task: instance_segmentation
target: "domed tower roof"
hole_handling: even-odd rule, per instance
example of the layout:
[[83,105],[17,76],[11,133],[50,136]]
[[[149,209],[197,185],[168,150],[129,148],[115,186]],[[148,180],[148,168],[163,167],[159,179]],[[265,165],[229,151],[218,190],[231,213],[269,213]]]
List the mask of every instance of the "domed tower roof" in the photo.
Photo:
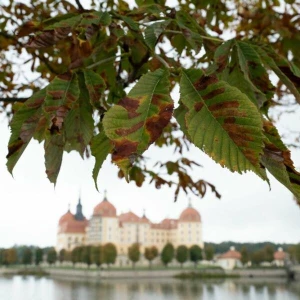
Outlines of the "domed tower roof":
[[191,206],[191,202],[189,200],[189,205],[181,214],[179,218],[179,222],[201,222],[201,217],[198,211]]
[[63,223],[72,221],[74,219],[74,215],[70,212],[70,206],[68,210],[62,217],[61,215],[61,218],[59,220],[59,225],[63,224]]
[[93,214],[95,216],[100,215],[103,217],[116,217],[116,209],[113,204],[111,204],[108,200],[105,191],[105,195],[103,201],[98,204],[94,209]]

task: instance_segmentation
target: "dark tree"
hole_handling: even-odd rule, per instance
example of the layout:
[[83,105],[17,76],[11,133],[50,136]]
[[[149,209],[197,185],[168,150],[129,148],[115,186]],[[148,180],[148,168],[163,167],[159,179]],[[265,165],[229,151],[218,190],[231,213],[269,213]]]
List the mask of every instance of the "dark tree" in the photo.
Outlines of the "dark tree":
[[0,249],[0,265],[4,265],[4,252],[5,250],[4,249]]
[[205,252],[205,256],[206,260],[210,261],[213,260],[214,255],[215,251],[213,246],[211,245],[205,245],[204,250]]
[[104,245],[104,263],[105,263],[109,266],[115,263],[117,255],[117,250],[115,245],[111,243],[108,243]]
[[55,263],[57,259],[57,253],[55,249],[53,248],[49,250],[47,254],[47,261],[50,265],[55,264]]
[[59,254],[58,259],[61,264],[67,259],[65,259],[66,257],[65,258],[66,254],[66,250],[65,249],[61,249],[59,252]]
[[195,268],[196,268],[199,261],[202,260],[202,250],[198,245],[194,245],[192,246],[191,247],[189,253],[190,251],[190,260],[195,263],[194,264]]
[[273,246],[271,245],[267,245],[263,248],[264,256],[264,260],[268,262],[272,262],[274,259],[274,254],[275,250]]
[[242,247],[240,251],[241,255],[241,261],[243,265],[247,264],[249,260],[249,254],[247,249],[244,245],[244,247]]
[[22,255],[22,264],[24,264],[26,266],[31,264],[32,262],[32,249],[28,247],[24,248]]
[[184,263],[188,260],[188,256],[189,252],[187,247],[184,245],[180,245],[176,250],[176,259],[180,264],[182,269],[183,265],[183,263]]
[[81,261],[86,264],[89,268],[92,262],[91,259],[91,251],[92,247],[89,245],[85,246],[82,247],[81,256]]
[[145,257],[149,262],[149,267],[150,269],[152,264],[152,260],[154,260],[158,255],[158,249],[154,246],[150,247],[147,247],[146,246],[144,255]]
[[4,265],[11,265],[16,264],[18,260],[17,256],[17,252],[15,248],[8,248],[10,249],[5,249],[4,252]]
[[74,267],[76,263],[80,262],[81,258],[81,247],[76,247],[72,250],[71,255],[71,260],[73,264]]
[[263,250],[260,250],[253,252],[250,257],[251,257],[251,261],[253,265],[260,265],[260,263],[262,263],[265,259],[265,254]]
[[174,247],[171,243],[167,243],[162,250],[161,255],[161,260],[166,267],[167,267],[169,263],[173,260],[174,256]]
[[140,248],[138,243],[135,243],[131,245],[128,249],[128,257],[129,259],[132,263],[132,267],[135,268],[136,261],[137,262],[138,262],[140,258]]
[[91,261],[92,263],[97,265],[97,267],[101,266],[104,262],[104,247],[101,245],[97,246],[92,246],[91,253]]
[[65,254],[65,261],[70,262],[72,262],[72,251],[66,251]]
[[43,261],[43,249],[42,249],[38,247],[38,248],[35,249],[35,255],[34,259],[35,265],[39,266],[38,265]]

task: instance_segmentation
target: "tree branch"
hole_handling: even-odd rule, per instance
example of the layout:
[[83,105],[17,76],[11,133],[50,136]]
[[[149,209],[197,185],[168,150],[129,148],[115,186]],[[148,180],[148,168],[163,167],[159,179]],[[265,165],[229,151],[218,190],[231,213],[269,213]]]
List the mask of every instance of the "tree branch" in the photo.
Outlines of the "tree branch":
[[76,3],[79,9],[79,10],[84,11],[85,10],[79,0],[75,0]]
[[29,98],[22,98],[24,97],[18,98],[14,97],[8,98],[10,97],[4,98],[0,97],[0,101],[2,102],[9,103],[20,102],[24,102]]

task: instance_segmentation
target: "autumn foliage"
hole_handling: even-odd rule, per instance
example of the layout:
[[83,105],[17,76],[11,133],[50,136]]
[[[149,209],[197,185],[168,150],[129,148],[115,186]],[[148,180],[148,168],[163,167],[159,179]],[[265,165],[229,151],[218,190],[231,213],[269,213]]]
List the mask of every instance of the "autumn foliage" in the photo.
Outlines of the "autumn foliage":
[[[267,171],[290,190],[300,202],[300,176],[292,162],[290,152],[283,142],[270,115],[270,109],[278,104],[284,107],[287,96],[295,104],[300,104],[299,17],[299,4],[295,1],[278,1],[274,0],[252,1],[245,5],[243,1],[180,1],[176,7],[167,7],[164,0],[136,0],[135,6],[121,0],[116,2],[110,0],[84,8],[77,0],[77,8],[66,1],[50,1],[42,2],[32,0],[30,6],[12,1],[7,6],[1,6],[0,39],[2,109],[12,118],[10,125],[12,132],[8,147],[7,166],[11,172],[32,138],[44,143],[46,172],[50,181],[55,183],[62,163],[64,152],[77,151],[84,157],[90,153],[95,157],[95,167],[93,173],[95,184],[103,162],[109,156],[120,169],[119,176],[134,181],[140,187],[147,178],[158,188],[163,185],[176,186],[175,200],[180,190],[203,197],[208,187],[220,198],[214,186],[203,179],[193,180],[188,171],[191,167],[200,165],[183,157],[178,161],[159,162],[153,170],[146,164],[143,154],[151,145],[172,147],[183,156],[191,143],[206,153],[216,162],[234,172],[242,173],[252,171],[268,183]],[[17,83],[13,67],[19,63],[11,59],[12,53],[26,55],[26,63],[33,73],[40,75],[36,80]],[[178,104],[171,96],[171,91],[179,85],[180,99]],[[19,97],[25,92],[31,95],[28,99]],[[11,111],[9,103],[14,103]]]

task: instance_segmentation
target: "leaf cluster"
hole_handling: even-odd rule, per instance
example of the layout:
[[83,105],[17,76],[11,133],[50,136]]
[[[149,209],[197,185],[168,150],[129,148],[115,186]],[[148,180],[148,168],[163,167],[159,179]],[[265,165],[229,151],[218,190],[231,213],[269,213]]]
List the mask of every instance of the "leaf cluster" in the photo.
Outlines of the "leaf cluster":
[[[252,1],[247,7],[239,1],[180,1],[177,8],[168,7],[164,1],[138,1],[132,9],[125,1],[107,1],[86,10],[81,5],[77,8],[65,1],[60,2],[47,0],[47,5],[34,1],[30,4],[36,9],[25,18],[31,7],[24,4],[14,4],[12,0],[9,5],[1,7],[3,11],[0,45],[3,62],[1,67],[5,75],[0,80],[4,95],[8,98],[25,89],[32,89],[33,95],[24,102],[14,104],[7,166],[11,172],[32,138],[44,143],[46,172],[50,181],[55,183],[61,166],[64,152],[77,151],[83,156],[91,153],[95,158],[94,179],[97,186],[97,177],[103,163],[108,156],[120,168],[119,177],[134,181],[140,187],[147,178],[159,189],[162,185],[175,186],[175,201],[181,189],[203,198],[208,186],[220,198],[214,186],[203,179],[192,180],[188,168],[200,165],[186,158],[160,163],[151,169],[145,161],[144,153],[151,145],[173,147],[176,154],[183,155],[183,151],[192,144],[203,151],[219,164],[233,172],[243,173],[250,170],[269,183],[267,171],[292,192],[299,203],[300,195],[300,174],[294,167],[289,150],[284,144],[270,115],[270,110],[285,97],[292,97],[294,103],[300,104],[300,64],[297,51],[300,42],[298,6],[297,1],[289,1],[284,4],[284,12],[278,13],[278,1]],[[8,52],[13,50],[17,52],[26,51],[33,71],[39,72],[41,80],[46,84],[30,83],[19,87],[13,83],[14,74]],[[171,92],[178,87],[181,92],[178,104],[171,96]],[[222,39],[231,28],[236,35],[230,39]]]

